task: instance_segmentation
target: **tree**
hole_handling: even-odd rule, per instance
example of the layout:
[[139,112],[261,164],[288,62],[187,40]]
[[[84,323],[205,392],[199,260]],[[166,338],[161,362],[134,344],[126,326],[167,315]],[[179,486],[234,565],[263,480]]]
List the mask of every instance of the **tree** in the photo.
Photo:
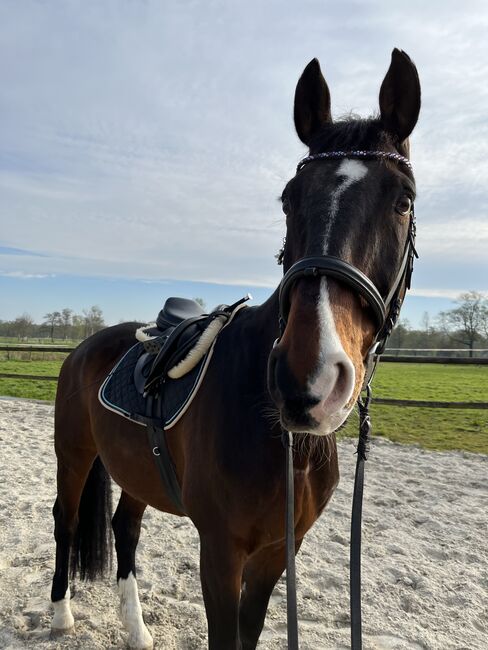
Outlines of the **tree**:
[[480,293],[476,291],[471,291],[459,295],[456,301],[459,307],[440,313],[440,321],[446,331],[454,333],[450,337],[457,342],[468,346],[470,351],[469,357],[472,357],[474,345],[476,341],[482,338],[488,328],[488,300]]
[[398,348],[402,348],[405,344],[405,340],[409,333],[411,329],[410,322],[405,318],[399,320],[392,333],[388,342],[388,347],[393,349]]
[[28,313],[24,313],[15,319],[14,324],[14,329],[19,340],[24,339],[28,337],[31,331],[34,321],[32,317]]
[[428,311],[424,311],[423,314],[421,321],[421,329],[427,333],[428,335],[430,332],[431,327],[430,322],[430,316]]
[[44,316],[44,322],[43,324],[50,328],[50,336],[52,343],[54,340],[54,331],[55,327],[60,325],[62,321],[60,312],[56,311],[48,313]]
[[61,323],[63,327],[63,337],[65,340],[68,338],[67,333],[68,335],[68,330],[72,323],[73,311],[68,308],[64,308],[61,313]]
[[102,310],[98,306],[94,305],[88,310],[83,310],[84,320],[84,338],[90,336],[101,329],[105,326]]
[[85,320],[84,316],[77,314],[73,314],[72,319],[72,324],[71,328],[72,332],[72,338],[79,340],[83,339],[83,335],[85,330]]

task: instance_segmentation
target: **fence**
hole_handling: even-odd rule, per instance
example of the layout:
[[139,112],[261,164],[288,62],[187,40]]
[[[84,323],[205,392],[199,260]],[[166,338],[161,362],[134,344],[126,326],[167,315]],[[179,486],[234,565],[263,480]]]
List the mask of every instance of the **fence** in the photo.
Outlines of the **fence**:
[[467,348],[393,348],[389,347],[385,349],[388,355],[399,356],[427,357],[454,358],[458,358],[463,359],[467,358],[484,359],[488,359],[488,348],[475,348],[471,349]]
[[[426,356],[396,355],[386,354],[382,356],[382,362],[407,363],[447,364],[462,365],[488,365],[488,357],[463,357],[441,356]],[[453,402],[410,400],[404,400],[389,398],[375,398],[374,402],[381,405],[411,407],[431,408],[466,409],[488,409],[488,402]],[[0,351],[15,352],[61,352],[68,353],[74,350],[74,346],[38,345],[21,344],[19,345],[0,345]],[[13,379],[51,381],[57,381],[58,377],[50,376],[17,374],[9,373],[0,373],[0,378],[7,379]],[[419,349],[415,352],[424,352],[428,349]],[[411,349],[399,349],[403,351],[414,351]],[[391,352],[391,348],[386,351]]]

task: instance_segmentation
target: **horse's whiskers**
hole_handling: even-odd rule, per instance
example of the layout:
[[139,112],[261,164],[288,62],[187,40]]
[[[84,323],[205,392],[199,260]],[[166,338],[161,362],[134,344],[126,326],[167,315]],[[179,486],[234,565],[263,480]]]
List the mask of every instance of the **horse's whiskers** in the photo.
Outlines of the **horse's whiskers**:
[[274,426],[281,423],[280,417],[280,413],[278,409],[268,404],[261,406],[261,413],[265,419],[269,422]]

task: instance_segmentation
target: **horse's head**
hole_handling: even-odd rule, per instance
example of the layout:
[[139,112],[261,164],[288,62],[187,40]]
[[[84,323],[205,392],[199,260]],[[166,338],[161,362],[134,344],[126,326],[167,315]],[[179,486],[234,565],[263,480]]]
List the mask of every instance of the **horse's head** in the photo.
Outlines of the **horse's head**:
[[[310,148],[310,157],[304,160],[283,191],[282,201],[287,223],[286,241],[283,252],[284,278],[280,300],[282,333],[269,358],[269,391],[280,412],[282,425],[291,431],[327,435],[339,427],[350,413],[363,385],[367,357],[373,345],[384,336],[395,319],[409,280],[413,220],[414,180],[407,158],[409,153],[408,138],[416,123],[420,107],[420,86],[415,66],[406,54],[395,49],[379,94],[380,114],[378,118],[364,120],[353,118],[332,122],[329,91],[317,60],[310,61],[296,87],[294,111],[295,126],[299,137]],[[381,303],[387,313],[381,316]]]

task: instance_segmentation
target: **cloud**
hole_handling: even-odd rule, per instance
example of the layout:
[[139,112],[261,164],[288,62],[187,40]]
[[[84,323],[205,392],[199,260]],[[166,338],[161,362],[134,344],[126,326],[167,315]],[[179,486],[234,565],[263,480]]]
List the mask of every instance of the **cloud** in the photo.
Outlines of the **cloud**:
[[430,288],[420,289],[412,288],[410,295],[418,297],[437,298],[442,298],[457,299],[463,293],[468,293],[471,289],[467,287],[463,289],[439,289],[435,288],[431,289]]
[[37,274],[27,273],[20,271],[0,271],[0,276],[4,277],[22,279],[28,280],[33,279],[42,279],[54,277],[56,276],[53,274]]
[[[443,4],[441,22],[437,5],[414,0],[407,8],[384,1],[363,2],[300,3],[252,0],[248,3],[105,3],[7,2],[0,6],[2,96],[0,174],[2,242],[0,261],[6,272],[28,275],[70,274],[138,278],[154,281],[167,278],[276,287],[281,275],[273,257],[284,235],[284,220],[276,200],[305,150],[295,136],[291,118],[294,87],[303,67],[314,56],[319,56],[331,89],[334,116],[353,109],[367,115],[376,110],[379,86],[388,66],[391,47],[398,44],[417,62],[423,87],[423,109],[412,143],[419,195],[417,207],[420,252],[430,265],[454,259],[437,278],[438,290],[450,291],[455,276],[471,273],[473,260],[486,269],[488,188],[488,128],[484,108],[487,104],[485,37],[488,13],[484,3],[474,0],[469,11],[450,0]],[[432,286],[431,278],[422,274],[427,265],[415,272],[419,286]],[[44,254],[8,255],[5,248],[40,251]]]

